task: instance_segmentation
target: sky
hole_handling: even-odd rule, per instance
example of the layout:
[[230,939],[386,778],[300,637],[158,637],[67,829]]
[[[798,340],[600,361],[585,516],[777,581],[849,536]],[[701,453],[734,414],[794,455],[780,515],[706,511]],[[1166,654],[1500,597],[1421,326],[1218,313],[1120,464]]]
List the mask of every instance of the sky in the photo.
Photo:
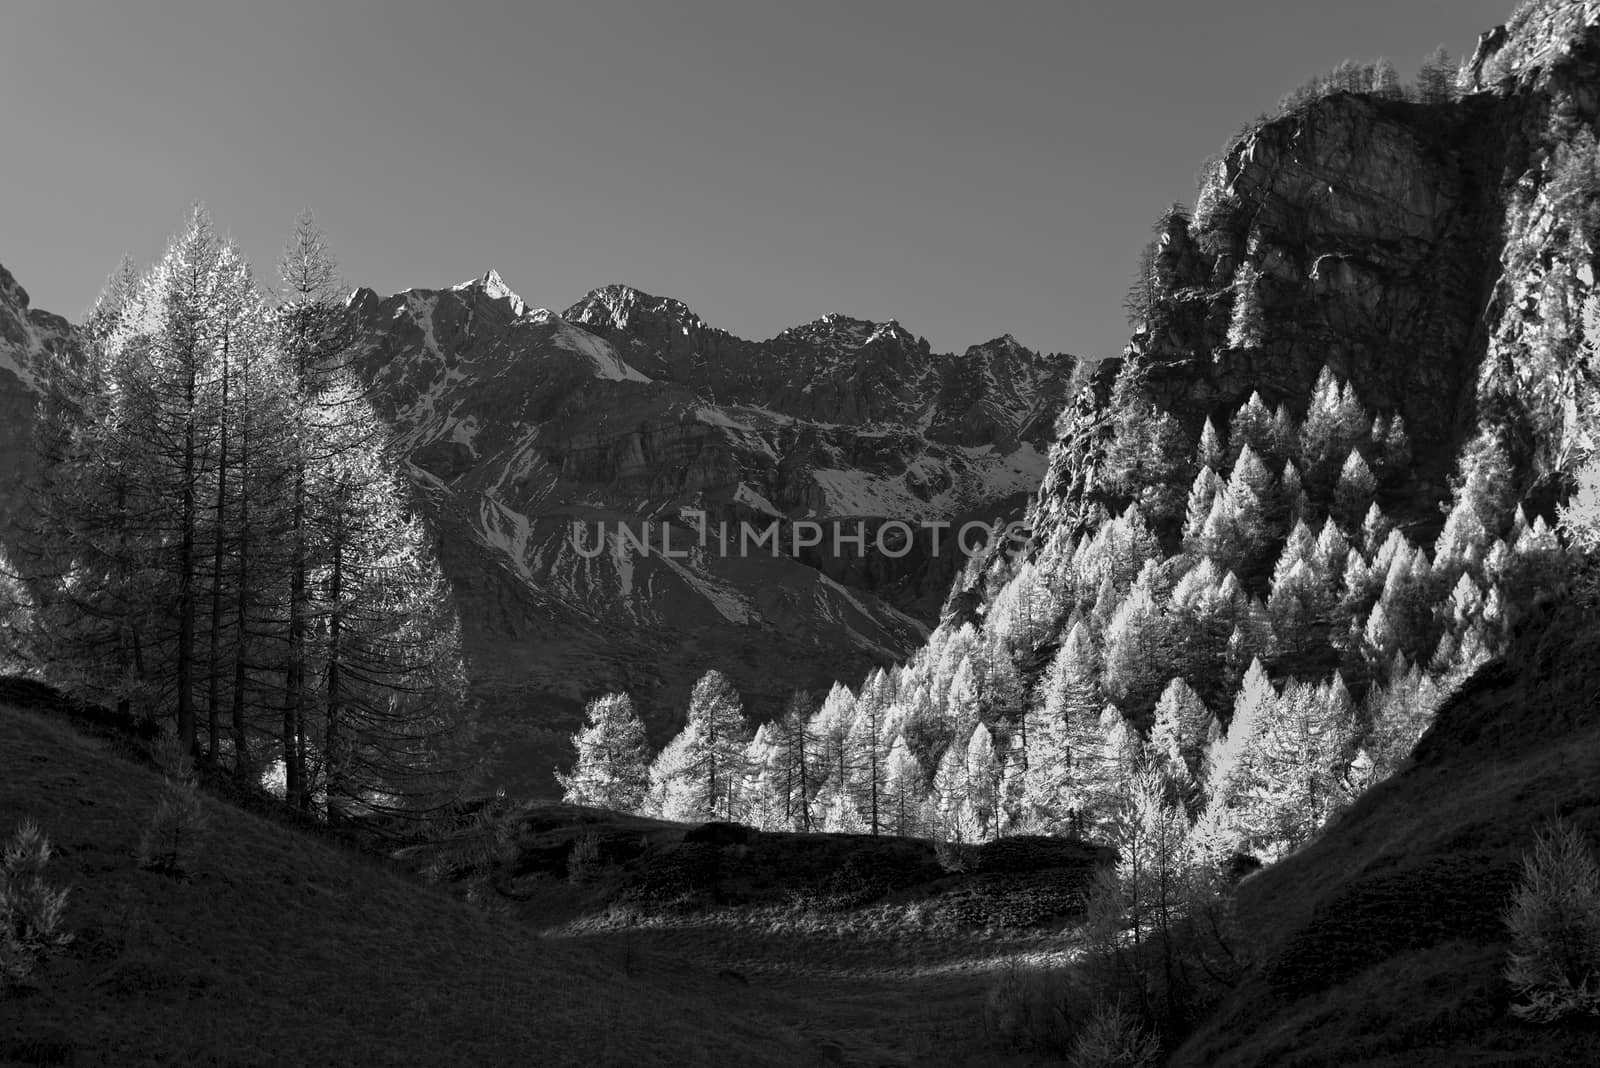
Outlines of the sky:
[[682,300],[709,323],[757,340],[832,312],[878,321],[893,318],[940,350],[958,350],[1008,332],[1031,348],[1097,357],[1119,352],[1127,335],[1121,301],[1154,217],[1174,199],[1193,204],[1196,172],[1241,126],[1299,83],[1347,58],[1389,57],[1407,78],[1436,44],[1469,54],[1479,32],[1507,19],[1514,0],[1064,0],[1053,2],[625,2],[234,0],[0,0],[0,259],[41,307],[78,319],[124,252],[152,262],[198,199],[268,277],[295,213],[313,209],[349,282],[387,292],[460,283],[493,268],[532,305],[562,309],[609,281]]

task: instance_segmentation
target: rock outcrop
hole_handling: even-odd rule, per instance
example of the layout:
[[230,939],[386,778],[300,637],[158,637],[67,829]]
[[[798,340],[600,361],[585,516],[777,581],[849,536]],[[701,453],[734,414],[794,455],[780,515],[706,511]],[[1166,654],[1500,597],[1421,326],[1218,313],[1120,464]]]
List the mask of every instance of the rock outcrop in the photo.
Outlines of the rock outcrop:
[[21,509],[20,492],[33,460],[30,436],[38,389],[32,365],[48,349],[72,350],[78,343],[72,326],[62,317],[31,307],[29,295],[5,268],[0,265],[0,542],[4,541]]
[[[1368,411],[1402,414],[1415,449],[1409,480],[1388,490],[1381,503],[1423,541],[1438,531],[1453,464],[1463,442],[1485,425],[1496,425],[1515,446],[1519,483],[1533,502],[1553,500],[1561,458],[1576,444],[1575,399],[1591,394],[1590,372],[1571,341],[1594,279],[1592,195],[1563,173],[1592,163],[1594,126],[1600,111],[1600,9],[1594,3],[1531,4],[1506,35],[1487,35],[1479,58],[1462,71],[1466,88],[1456,101],[1432,104],[1338,92],[1254,128],[1235,143],[1204,187],[1194,221],[1162,244],[1163,284],[1149,322],[1133,337],[1122,360],[1106,361],[1068,419],[1033,509],[1033,527],[1041,541],[1061,525],[1080,526],[1102,505],[1117,507],[1098,487],[1095,468],[1111,427],[1107,405],[1114,376],[1131,360],[1145,371],[1148,397],[1195,433],[1208,416],[1222,426],[1253,390],[1301,419],[1322,366],[1352,383]],[[1246,348],[1227,343],[1239,266],[1246,261],[1260,271],[1261,341]],[[1503,77],[1473,74],[1474,65],[1503,71]]]

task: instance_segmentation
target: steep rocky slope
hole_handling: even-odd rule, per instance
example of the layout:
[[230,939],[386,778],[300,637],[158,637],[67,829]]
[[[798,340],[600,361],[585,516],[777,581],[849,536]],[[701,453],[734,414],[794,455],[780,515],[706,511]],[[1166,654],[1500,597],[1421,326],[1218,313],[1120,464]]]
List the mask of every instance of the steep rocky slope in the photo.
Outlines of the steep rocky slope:
[[[1107,363],[1069,418],[1029,517],[1038,550],[1128,504],[1107,462],[1129,425],[1110,401],[1114,388],[1176,416],[1193,440],[1205,418],[1222,425],[1254,389],[1300,420],[1323,365],[1350,382],[1371,410],[1403,415],[1415,450],[1409,473],[1380,494],[1382,508],[1422,545],[1439,532],[1451,473],[1467,441],[1487,429],[1509,447],[1511,493],[1545,516],[1568,489],[1575,460],[1593,447],[1596,235],[1596,129],[1600,122],[1600,2],[1527,2],[1507,25],[1485,34],[1462,74],[1460,98],[1431,104],[1337,92],[1251,129],[1216,163],[1191,223],[1176,220],[1158,242],[1152,312],[1120,360]],[[1596,837],[1595,613],[1591,603],[1509,607],[1521,620],[1508,647],[1441,707],[1408,768],[1363,797],[1308,846],[1241,885],[1240,927],[1257,960],[1246,980],[1174,1062],[1200,1065],[1333,1064],[1594,1063],[1600,1054],[1593,1032],[1514,1024],[1501,968],[1507,947],[1501,915],[1517,876],[1517,859],[1546,818],[1569,815]],[[1233,327],[1246,292],[1261,309],[1256,339],[1241,345]],[[957,601],[969,618],[983,619],[993,591],[975,582]],[[1182,508],[1156,523],[1171,548]]]
[[0,538],[5,535],[7,526],[17,518],[20,502],[19,491],[31,458],[29,436],[37,389],[31,366],[36,357],[48,349],[58,347],[69,348],[76,343],[71,325],[63,318],[31,307],[29,296],[4,266],[0,266]]
[[[1353,384],[1369,410],[1402,414],[1415,450],[1410,477],[1380,500],[1419,539],[1433,537],[1459,446],[1482,426],[1498,425],[1516,446],[1517,486],[1534,505],[1548,507],[1559,486],[1558,468],[1581,443],[1575,409],[1591,395],[1590,370],[1577,354],[1579,309],[1593,287],[1593,191],[1573,173],[1593,174],[1593,130],[1600,107],[1600,4],[1531,4],[1509,33],[1489,33],[1464,78],[1484,69],[1503,72],[1487,88],[1471,84],[1458,100],[1432,104],[1338,92],[1252,129],[1233,144],[1207,180],[1191,225],[1174,225],[1159,239],[1155,308],[1120,360],[1105,361],[1068,423],[1031,511],[1037,544],[1090,520],[1098,505],[1121,506],[1100,477],[1114,418],[1108,400],[1116,374],[1131,361],[1144,373],[1142,394],[1179,418],[1192,436],[1209,415],[1221,427],[1255,389],[1271,409],[1283,402],[1299,420],[1323,365]],[[1245,262],[1259,270],[1260,343],[1230,346],[1229,331]]]
[[1524,1025],[1510,1017],[1511,992],[1500,975],[1510,944],[1501,918],[1518,880],[1520,858],[1547,821],[1558,816],[1573,820],[1593,840],[1600,837],[1600,718],[1593,704],[1600,639],[1593,606],[1566,605],[1528,621],[1504,657],[1484,666],[1443,709],[1416,751],[1414,765],[1370,792],[1305,849],[1243,882],[1238,920],[1257,962],[1245,982],[1176,1056],[1174,1065],[1362,1064],[1455,1065],[1474,1063],[1538,1065],[1597,1063],[1600,1039],[1592,1028]]
[[[920,524],[1016,515],[1043,472],[1042,448],[1075,364],[1069,357],[1042,358],[1005,337],[957,356],[937,356],[897,326],[830,317],[755,344],[712,329],[681,304],[612,285],[561,315],[529,307],[494,273],[449,289],[353,295],[359,367],[379,407],[398,429],[400,450],[438,528],[442,558],[461,602],[471,679],[489,705],[491,736],[506,747],[500,765],[513,783],[543,785],[585,698],[612,686],[634,693],[660,742],[673,729],[693,679],[713,665],[729,672],[758,716],[774,713],[791,688],[825,686],[897,657],[921,640],[963,559],[945,544],[937,556]],[[880,526],[890,520],[918,527],[915,543],[899,558],[870,550]],[[741,541],[742,524],[780,526],[783,552]],[[795,550],[795,520],[822,524],[822,544]],[[862,523],[869,551],[832,537]],[[717,535],[724,522],[732,532],[725,551]]]

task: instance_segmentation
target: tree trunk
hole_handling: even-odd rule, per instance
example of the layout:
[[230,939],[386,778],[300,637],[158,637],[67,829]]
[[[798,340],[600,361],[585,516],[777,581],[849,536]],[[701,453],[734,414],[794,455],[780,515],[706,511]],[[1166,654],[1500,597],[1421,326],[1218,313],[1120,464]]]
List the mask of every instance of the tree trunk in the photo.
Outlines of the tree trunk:
[[343,492],[341,488],[333,540],[333,555],[329,589],[330,615],[328,640],[329,644],[326,680],[326,717],[323,760],[327,818],[330,824],[337,820],[339,800],[344,796],[338,746],[342,744],[338,733],[341,714],[341,653],[342,623],[341,600],[344,571]]
[[215,525],[211,598],[211,626],[209,639],[208,702],[208,759],[214,764],[219,758],[221,698],[220,690],[222,669],[221,638],[223,619],[223,584],[224,536],[227,499],[229,392],[228,342],[225,337],[222,349],[220,427]]
[[197,375],[192,351],[186,381],[186,414],[182,474],[181,524],[179,553],[177,682],[178,692],[177,724],[179,739],[185,751],[194,754],[197,745],[193,687],[194,683],[195,607],[194,584],[196,545],[196,510],[197,450],[195,418]]

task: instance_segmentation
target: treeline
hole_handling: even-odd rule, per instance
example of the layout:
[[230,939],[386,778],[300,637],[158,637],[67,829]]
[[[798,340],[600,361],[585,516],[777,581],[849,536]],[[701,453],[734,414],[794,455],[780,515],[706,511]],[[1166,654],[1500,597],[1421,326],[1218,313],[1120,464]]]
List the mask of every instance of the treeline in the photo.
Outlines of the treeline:
[[170,725],[182,750],[253,785],[266,782],[293,805],[331,818],[414,813],[439,807],[458,787],[470,725],[455,613],[423,527],[412,513],[385,430],[350,372],[352,326],[324,238],[307,214],[298,221],[279,264],[277,293],[263,293],[240,249],[218,235],[199,206],[158,262],[142,273],[124,261],[83,325],[81,351],[45,353],[33,369],[42,389],[35,434],[38,469],[1,606],[23,661],[80,698]]
[[1369,63],[1346,59],[1330,71],[1313,77],[1283,96],[1278,103],[1279,114],[1292,114],[1316,99],[1340,92],[1370,94],[1384,99],[1405,100],[1425,104],[1447,103],[1459,97],[1458,68],[1447,50],[1442,45],[1423,59],[1414,83],[1407,85],[1402,82],[1393,64],[1385,57]]
[[[1136,807],[1159,795],[1212,858],[1239,852],[1272,858],[1306,840],[1339,808],[1402,765],[1443,695],[1504,644],[1510,607],[1561,580],[1569,558],[1552,528],[1517,507],[1504,446],[1491,434],[1480,435],[1462,454],[1452,504],[1431,554],[1387,518],[1377,497],[1403,480],[1411,450],[1401,417],[1367,412],[1351,386],[1324,370],[1303,420],[1253,394],[1222,430],[1209,420],[1194,440],[1169,416],[1136,402],[1132,363],[1119,386],[1118,429],[1093,475],[1101,494],[1125,494],[1126,506],[1075,537],[1060,529],[1030,560],[994,559],[979,576],[988,610],[978,624],[944,624],[908,663],[872,673],[857,692],[838,683],[820,702],[798,693],[782,718],[751,731],[732,686],[714,670],[695,688],[683,731],[652,759],[628,698],[613,694],[590,704],[590,725],[575,738],[579,761],[566,783],[568,800],[687,820],[726,819],[768,828],[924,835],[964,842],[1023,832],[1078,833],[1116,841]],[[1164,550],[1158,530],[1182,529],[1176,551]]]

